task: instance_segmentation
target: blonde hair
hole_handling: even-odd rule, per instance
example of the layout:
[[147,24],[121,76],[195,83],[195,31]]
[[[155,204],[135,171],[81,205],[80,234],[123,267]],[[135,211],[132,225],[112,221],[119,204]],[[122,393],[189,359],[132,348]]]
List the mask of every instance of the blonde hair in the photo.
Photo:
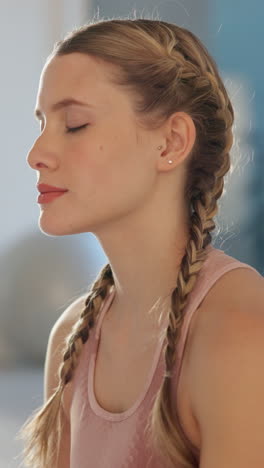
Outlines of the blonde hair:
[[[77,52],[88,55],[109,64],[109,79],[115,85],[124,87],[133,96],[132,105],[139,120],[146,128],[155,129],[173,113],[179,111],[186,111],[193,119],[196,129],[196,139],[189,159],[185,190],[185,199],[190,210],[188,220],[189,237],[181,264],[175,288],[172,293],[166,336],[165,360],[166,372],[149,417],[148,426],[151,430],[154,445],[172,467],[179,463],[186,468],[198,466],[198,462],[181,436],[173,414],[170,394],[172,373],[187,299],[194,286],[200,270],[207,256],[206,248],[212,238],[210,232],[215,229],[214,217],[218,210],[217,201],[224,190],[224,177],[230,168],[230,151],[233,141],[232,127],[234,118],[233,108],[215,62],[199,39],[189,30],[162,20],[142,19],[125,19],[95,20],[67,34],[65,38],[55,44],[52,56],[60,56]],[[23,425],[20,434],[25,439],[24,462],[26,466],[42,468],[55,466],[59,448],[57,440],[61,430],[60,421],[61,400],[64,388],[73,376],[79,361],[83,346],[89,337],[89,331],[94,325],[101,305],[114,282],[110,264],[105,264],[90,289],[85,303],[85,307],[67,339],[59,372],[60,383],[50,399]]]

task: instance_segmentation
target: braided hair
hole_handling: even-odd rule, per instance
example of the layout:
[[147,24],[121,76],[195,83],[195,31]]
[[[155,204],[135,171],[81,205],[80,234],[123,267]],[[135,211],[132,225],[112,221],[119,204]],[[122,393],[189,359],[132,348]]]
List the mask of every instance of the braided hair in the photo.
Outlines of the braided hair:
[[[190,115],[196,127],[196,139],[188,161],[185,191],[185,199],[189,208],[188,225],[189,235],[176,283],[172,293],[166,333],[166,347],[164,353],[166,372],[151,411],[146,429],[150,429],[154,445],[172,467],[179,462],[183,468],[198,467],[198,462],[183,439],[173,416],[171,394],[171,380],[186,304],[207,255],[206,247],[212,242],[211,232],[215,229],[214,218],[218,211],[217,200],[221,197],[224,187],[224,177],[230,168],[230,151],[233,141],[232,127],[234,118],[233,108],[215,62],[199,39],[187,29],[164,21],[143,18],[133,19],[94,20],[72,31],[55,44],[51,56],[61,56],[77,52],[90,55],[109,64],[109,78],[113,83],[135,92],[136,99],[132,103],[135,113],[147,128],[156,128],[174,112],[183,111]],[[54,467],[59,448],[61,400],[64,388],[72,378],[78,365],[84,344],[89,339],[89,332],[94,325],[102,303],[114,282],[111,266],[107,264],[103,267],[87,295],[85,306],[66,341],[59,373],[59,385],[47,402],[37,410],[21,430],[21,435],[25,440],[24,465],[39,468]]]

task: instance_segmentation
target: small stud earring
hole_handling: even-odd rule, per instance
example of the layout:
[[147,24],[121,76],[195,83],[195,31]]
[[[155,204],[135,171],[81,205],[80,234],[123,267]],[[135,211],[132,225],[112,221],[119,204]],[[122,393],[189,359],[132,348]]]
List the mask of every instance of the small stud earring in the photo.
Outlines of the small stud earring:
[[174,161],[170,160],[167,162],[171,164],[171,163]]

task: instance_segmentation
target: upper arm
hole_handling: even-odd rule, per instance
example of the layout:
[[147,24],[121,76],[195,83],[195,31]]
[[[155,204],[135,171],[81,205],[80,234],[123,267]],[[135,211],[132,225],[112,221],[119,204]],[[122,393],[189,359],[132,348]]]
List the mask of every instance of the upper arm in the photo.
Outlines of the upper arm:
[[250,467],[259,468],[264,468],[264,318],[264,278],[245,274],[241,285],[241,293],[238,301],[234,301],[222,311],[218,309],[218,317],[212,321],[208,318],[208,327],[205,331],[203,337],[204,342],[194,364],[195,368],[191,383],[192,408],[199,425],[201,441],[200,468],[246,468]]
[[[59,379],[58,370],[63,358],[62,353],[66,336],[70,333],[72,327],[79,316],[85,304],[84,304],[86,296],[82,296],[73,302],[63,313],[55,323],[52,328],[49,336],[45,361],[44,378],[44,401],[47,401],[54,392],[58,385]],[[61,441],[57,468],[70,468],[70,459],[71,437],[70,421],[62,405],[61,417],[62,427]]]

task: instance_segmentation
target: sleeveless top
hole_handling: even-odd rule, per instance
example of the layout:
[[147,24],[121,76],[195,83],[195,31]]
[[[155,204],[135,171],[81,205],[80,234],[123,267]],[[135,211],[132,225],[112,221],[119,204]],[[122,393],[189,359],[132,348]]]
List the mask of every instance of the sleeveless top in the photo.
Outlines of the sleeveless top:
[[[84,347],[73,378],[72,387],[72,399],[70,411],[71,433],[71,445],[70,468],[166,468],[165,464],[159,460],[155,453],[147,444],[145,429],[148,415],[153,404],[157,391],[161,385],[165,369],[165,361],[162,351],[164,340],[159,340],[150,370],[146,378],[144,389],[132,406],[124,412],[118,413],[112,413],[102,408],[97,402],[94,392],[94,373],[101,326],[104,315],[110,306],[115,294],[113,285],[108,295],[102,303],[96,322]],[[256,269],[249,265],[241,262],[209,244],[206,248],[208,251],[208,255],[198,275],[193,289],[189,295],[186,303],[184,319],[178,344],[176,362],[171,381],[171,387],[173,394],[173,401],[175,401],[183,354],[190,322],[194,313],[211,288],[222,275],[231,270],[240,267],[249,268],[260,274]],[[181,434],[196,459],[199,460],[199,453],[188,438],[184,431],[176,407],[175,413]],[[181,468],[178,464],[176,468]]]

